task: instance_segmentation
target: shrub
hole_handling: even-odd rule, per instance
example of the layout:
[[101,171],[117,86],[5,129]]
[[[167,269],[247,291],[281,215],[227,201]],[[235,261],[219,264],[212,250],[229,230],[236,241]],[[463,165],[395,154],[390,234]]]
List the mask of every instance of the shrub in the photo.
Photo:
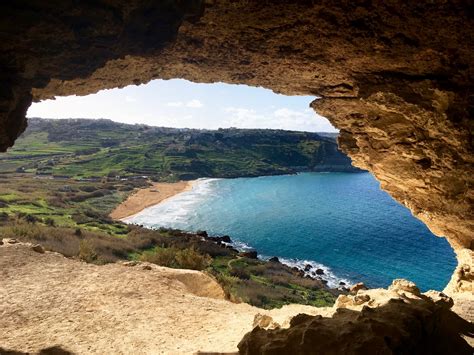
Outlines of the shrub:
[[177,249],[173,248],[160,248],[153,250],[153,252],[147,252],[141,255],[139,259],[142,261],[144,261],[167,267],[176,267],[175,258]]
[[78,255],[81,260],[91,263],[96,261],[97,259],[97,254],[94,247],[90,241],[88,240],[82,240],[79,245],[79,253]]
[[202,270],[208,267],[212,263],[212,258],[208,255],[199,253],[196,249],[192,248],[189,248],[178,251],[176,255],[176,260],[179,265],[182,268],[198,270]]
[[90,185],[83,185],[78,187],[78,189],[81,191],[90,193],[96,191],[98,188],[96,186]]
[[0,222],[7,222],[9,219],[9,215],[5,212],[0,212]]
[[46,218],[45,220],[45,224],[49,226],[53,227],[55,226],[55,222],[54,219],[50,218]]
[[34,224],[38,221],[38,218],[33,215],[29,214],[27,214],[24,218],[26,222]]
[[230,271],[230,275],[238,278],[244,280],[249,280],[250,278],[250,274],[249,272],[242,268],[234,268]]
[[152,251],[146,252],[141,255],[139,259],[142,261],[150,262],[158,265],[167,267],[200,270],[207,268],[212,263],[212,258],[208,255],[199,253],[196,249],[192,248],[179,249],[174,247],[168,248],[158,248]]

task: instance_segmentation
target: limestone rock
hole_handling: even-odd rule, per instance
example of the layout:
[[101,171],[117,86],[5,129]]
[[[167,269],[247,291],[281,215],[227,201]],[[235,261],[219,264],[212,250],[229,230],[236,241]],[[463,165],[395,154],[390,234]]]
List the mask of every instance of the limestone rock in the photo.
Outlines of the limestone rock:
[[[399,353],[414,354],[471,354],[472,349],[461,335],[474,331],[474,326],[449,310],[443,303],[435,302],[430,297],[418,298],[398,298],[395,292],[384,290],[395,296],[378,307],[363,306],[358,310],[339,308],[332,317],[312,316],[297,316],[292,320],[288,329],[267,330],[257,327],[245,335],[239,345],[240,354],[248,355],[259,354],[391,354]],[[373,295],[386,295],[379,290]],[[377,299],[375,303],[381,303]]]
[[388,289],[391,291],[398,292],[396,293],[404,292],[408,292],[415,295],[419,296],[421,294],[420,291],[416,285],[416,284],[410,281],[402,279],[397,279],[393,281],[391,285]]
[[355,294],[360,290],[367,290],[367,288],[364,283],[360,282],[354,285],[350,288],[350,293]]
[[271,316],[259,313],[255,315],[253,323],[253,327],[258,327],[266,329],[276,329],[280,328],[280,325],[276,322],[275,322]]
[[44,254],[45,252],[44,248],[41,245],[37,244],[35,245],[34,245],[30,248],[34,251],[41,254]]
[[121,262],[122,265],[129,267],[133,267],[139,264],[139,262],[134,260],[130,261]]
[[[474,71],[474,22],[471,5],[464,1],[391,1],[369,2],[268,1],[223,0],[219,1],[157,1],[58,2],[26,2],[21,6],[11,1],[0,2],[0,68],[0,151],[10,147],[26,126],[26,112],[31,102],[63,95],[85,95],[102,89],[145,83],[153,79],[183,78],[197,82],[222,82],[265,87],[282,94],[320,96],[310,105],[315,111],[327,117],[340,130],[339,147],[352,158],[354,165],[370,171],[381,183],[381,188],[407,207],[437,235],[446,237],[455,250],[460,264],[446,290],[455,300],[472,298],[473,284],[474,215],[472,126]],[[413,292],[414,288],[396,285],[398,292]]]
[[454,304],[454,303],[453,299],[442,292],[430,290],[430,291],[424,293],[424,295],[430,298],[436,305],[450,309]]

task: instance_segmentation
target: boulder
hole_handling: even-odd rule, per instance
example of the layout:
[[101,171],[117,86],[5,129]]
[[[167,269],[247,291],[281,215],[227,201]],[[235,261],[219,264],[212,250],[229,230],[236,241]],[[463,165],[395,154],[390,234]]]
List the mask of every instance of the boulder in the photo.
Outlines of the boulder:
[[268,260],[269,262],[280,263],[279,258],[275,256],[273,257]]
[[245,257],[251,259],[256,259],[258,258],[258,254],[256,250],[252,250],[248,251],[242,252],[241,251],[240,256]]
[[325,274],[323,269],[318,268],[316,271],[316,274],[319,275],[324,275]]
[[254,328],[258,326],[258,327],[266,329],[278,329],[280,328],[280,324],[274,321],[272,317],[267,315],[258,313],[259,314],[256,314],[254,318],[253,325]]
[[197,235],[201,237],[208,238],[208,233],[205,231],[200,231],[196,232],[196,236]]
[[140,263],[137,261],[132,260],[134,261],[127,261],[122,263],[124,266],[131,267],[138,265]]
[[360,290],[366,290],[368,289],[365,285],[364,283],[360,282],[351,287],[350,290],[351,293],[355,294]]
[[30,248],[34,251],[41,254],[44,254],[45,252],[44,248],[41,245],[37,244],[35,245],[34,245]]
[[228,243],[232,243],[232,241],[230,237],[231,236],[225,235],[221,237],[220,237],[222,242]]
[[312,265],[311,264],[307,264],[304,269],[304,271],[308,272],[309,271],[312,269]]
[[416,285],[416,284],[410,281],[403,279],[395,279],[389,287],[388,290],[393,291],[398,293],[402,292],[406,292],[419,296],[421,295],[420,291]]
[[355,305],[360,305],[369,301],[370,301],[371,298],[370,297],[368,294],[362,294],[360,295],[355,295],[353,299],[354,306]]
[[424,295],[430,298],[436,305],[446,309],[450,309],[454,304],[454,303],[453,299],[442,292],[431,290],[426,292],[425,291]]

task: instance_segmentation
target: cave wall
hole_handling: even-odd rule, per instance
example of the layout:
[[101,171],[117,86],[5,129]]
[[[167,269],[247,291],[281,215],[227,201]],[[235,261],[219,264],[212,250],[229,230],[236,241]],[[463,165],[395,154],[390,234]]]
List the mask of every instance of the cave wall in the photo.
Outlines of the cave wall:
[[404,2],[398,0],[376,1],[191,0],[131,1],[108,0],[83,2],[18,0],[1,2],[0,11],[0,151],[9,147],[26,126],[25,113],[30,103],[59,95],[90,94],[102,89],[145,83],[154,79],[184,78],[196,82],[221,82],[262,86],[287,95],[312,95],[321,97],[310,105],[341,130],[339,147],[352,158],[355,165],[371,171],[381,183],[381,187],[406,206],[436,234],[447,238],[456,251],[460,264],[447,290],[472,292],[474,239],[472,117],[474,105],[473,84],[474,5],[470,0]]

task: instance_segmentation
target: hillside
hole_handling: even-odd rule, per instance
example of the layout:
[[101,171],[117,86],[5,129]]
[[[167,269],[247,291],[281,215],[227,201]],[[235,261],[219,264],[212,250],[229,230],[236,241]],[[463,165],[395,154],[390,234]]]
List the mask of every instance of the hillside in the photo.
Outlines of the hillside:
[[322,135],[315,133],[274,130],[265,130],[221,129],[217,131],[167,128],[122,124],[107,120],[96,120],[76,119],[54,120],[31,118],[27,129],[12,149],[5,154],[0,154],[0,172],[27,172],[39,175],[52,175],[62,177],[84,178],[108,176],[147,176],[156,181],[190,180],[200,177],[230,177],[284,174],[302,171],[336,171],[351,172],[359,170],[351,166],[350,159],[338,150],[334,135]]

